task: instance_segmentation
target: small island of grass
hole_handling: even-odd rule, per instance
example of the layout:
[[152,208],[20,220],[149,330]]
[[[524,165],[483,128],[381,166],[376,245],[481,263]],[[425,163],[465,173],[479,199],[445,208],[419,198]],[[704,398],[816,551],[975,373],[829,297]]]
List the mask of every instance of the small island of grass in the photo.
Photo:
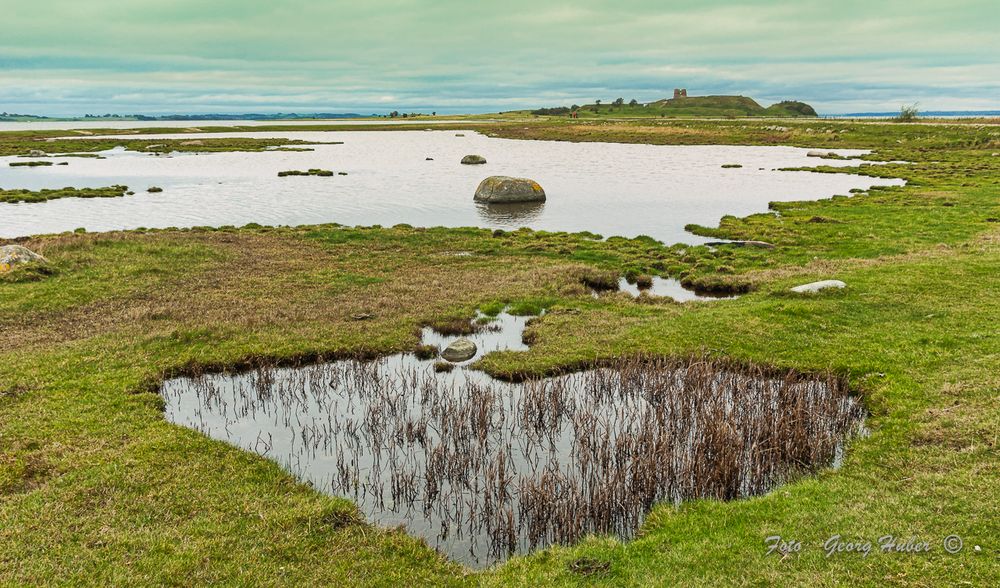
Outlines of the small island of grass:
[[128,190],[128,186],[120,185],[114,185],[109,187],[93,188],[80,188],[68,187],[56,189],[44,189],[36,191],[24,189],[0,190],[0,203],[38,203],[56,199],[73,197],[78,198],[108,198],[124,196]]
[[54,164],[49,161],[24,161],[22,162],[10,162],[9,165],[11,167],[30,167],[51,166]]
[[297,176],[312,176],[329,177],[334,175],[334,172],[330,170],[317,169],[313,168],[306,171],[298,170],[290,170],[278,172],[278,177]]

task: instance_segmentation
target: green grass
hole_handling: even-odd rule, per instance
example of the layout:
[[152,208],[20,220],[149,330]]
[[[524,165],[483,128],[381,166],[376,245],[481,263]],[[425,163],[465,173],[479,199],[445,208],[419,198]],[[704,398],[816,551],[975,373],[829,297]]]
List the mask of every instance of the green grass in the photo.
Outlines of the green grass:
[[[912,162],[862,170],[907,179],[908,186],[819,201],[774,204],[775,214],[726,219],[697,231],[725,238],[766,240],[774,249],[668,246],[647,238],[595,240],[588,234],[453,229],[317,227],[158,231],[37,237],[23,243],[49,258],[53,272],[40,275],[17,269],[0,280],[0,584],[138,584],[579,585],[745,584],[992,585],[998,582],[1000,386],[1000,278],[1000,207],[996,128],[961,125],[871,125],[820,121],[789,123],[779,138],[762,123],[568,124],[487,125],[487,132],[515,138],[757,144],[872,147],[876,157]],[[869,437],[852,443],[843,467],[789,483],[762,497],[731,502],[698,501],[656,507],[633,542],[593,536],[574,546],[550,548],[473,575],[399,531],[370,528],[347,501],[321,495],[266,460],[164,422],[155,385],[165,376],[200,367],[217,368],[413,350],[420,325],[468,319],[478,307],[493,315],[509,305],[514,312],[549,311],[530,325],[531,352],[488,355],[479,366],[501,377],[553,373],[619,354],[701,352],[782,367],[835,370],[846,375],[871,412]],[[626,275],[670,274],[694,283],[748,286],[752,291],[736,300],[686,304],[609,295],[594,299],[580,280]],[[824,557],[821,544],[834,533],[873,541],[887,532],[931,541],[931,553]],[[791,295],[789,286],[825,278],[843,279],[846,290],[810,296]],[[765,555],[764,538],[774,533],[803,542],[802,553],[784,558]],[[966,549],[956,556],[943,553],[940,541],[952,532],[964,537]]]

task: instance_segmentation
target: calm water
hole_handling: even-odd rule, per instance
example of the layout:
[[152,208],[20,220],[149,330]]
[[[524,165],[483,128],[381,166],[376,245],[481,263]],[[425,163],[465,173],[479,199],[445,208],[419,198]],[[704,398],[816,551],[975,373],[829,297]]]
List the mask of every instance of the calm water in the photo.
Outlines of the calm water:
[[738,298],[735,296],[705,292],[699,292],[683,287],[680,281],[675,279],[652,276],[652,286],[647,289],[640,289],[635,283],[630,283],[623,277],[619,279],[619,291],[626,292],[635,298],[643,294],[654,297],[668,297],[680,302],[721,300]]
[[172,128],[189,129],[209,127],[250,127],[279,125],[284,126],[335,125],[425,125],[469,123],[465,121],[450,120],[446,118],[417,120],[405,119],[336,119],[300,120],[216,120],[168,121],[117,121],[113,120],[61,122],[57,121],[11,122],[0,121],[0,131],[59,130],[132,129],[155,128]]
[[[304,367],[172,379],[162,385],[166,419],[272,459],[319,490],[354,500],[370,522],[386,527],[402,526],[452,558],[478,568],[550,543],[570,543],[591,532],[632,537],[653,503],[699,497],[734,498],[766,492],[801,466],[833,464],[847,436],[858,429],[861,414],[858,406],[831,379],[776,379],[696,360],[692,363],[631,363],[520,384],[499,382],[463,363],[447,373],[435,373],[432,361],[401,354],[370,362],[347,360]],[[528,350],[521,340],[526,319],[502,313],[490,331],[471,336],[482,353],[497,350]],[[444,347],[454,339],[424,329],[424,342]]]
[[[648,235],[668,243],[703,241],[683,231],[686,223],[715,225],[723,214],[743,215],[764,211],[769,201],[819,199],[877,185],[898,185],[903,182],[850,175],[774,171],[783,167],[853,164],[845,161],[820,161],[805,156],[807,149],[784,147],[663,146],[504,140],[465,131],[463,138],[450,131],[342,132],[188,134],[145,137],[152,144],[164,137],[191,139],[210,137],[282,137],[312,141],[344,141],[343,145],[317,145],[313,152],[286,152],[152,155],[118,150],[106,153],[106,159],[56,158],[67,166],[12,168],[7,164],[19,158],[0,158],[0,188],[95,187],[125,183],[138,193],[134,196],[110,199],[62,199],[39,204],[0,204],[0,238],[83,229],[94,231],[125,229],[248,224],[292,225],[334,222],[349,225],[475,226],[510,229],[524,226],[545,230],[590,231],[607,236]],[[472,202],[477,183],[490,174],[531,177],[541,183],[549,198],[543,205],[491,207]],[[347,176],[277,178],[278,171],[313,168],[347,172]],[[489,163],[481,166],[461,166],[458,161],[466,154],[483,154]],[[161,194],[147,194],[145,190],[154,185],[165,189]],[[723,164],[741,163],[742,169],[721,169]],[[840,150],[842,155],[858,155],[861,151]]]

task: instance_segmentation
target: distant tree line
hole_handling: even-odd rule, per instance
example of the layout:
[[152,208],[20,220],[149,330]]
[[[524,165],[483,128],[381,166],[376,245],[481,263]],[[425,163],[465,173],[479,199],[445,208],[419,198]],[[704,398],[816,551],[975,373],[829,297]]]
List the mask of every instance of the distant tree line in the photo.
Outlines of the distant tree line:
[[531,111],[531,114],[536,115],[549,115],[551,116],[564,115],[568,114],[574,110],[569,107],[556,107],[554,108],[542,108]]
[[[561,106],[563,107],[541,108],[530,111],[532,115],[539,115],[558,116],[571,114],[579,111],[585,108],[593,111],[598,112],[604,101],[600,99],[596,99],[593,106],[582,106],[575,104],[569,107]],[[623,107],[625,104],[625,99],[620,97],[611,102],[610,107]],[[638,100],[634,98],[628,102],[628,106],[633,107],[641,106]]]
[[[408,118],[422,116],[426,116],[426,114],[418,113],[402,113],[394,110],[388,114],[383,116],[383,118]],[[432,116],[437,116],[436,110],[429,115]]]

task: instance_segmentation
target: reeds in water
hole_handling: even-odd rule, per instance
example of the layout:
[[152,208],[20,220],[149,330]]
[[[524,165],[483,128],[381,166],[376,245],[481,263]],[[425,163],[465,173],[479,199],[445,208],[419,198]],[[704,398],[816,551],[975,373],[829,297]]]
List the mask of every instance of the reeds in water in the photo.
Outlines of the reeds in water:
[[472,565],[493,563],[514,553],[553,543],[571,543],[589,532],[631,537],[653,504],[696,498],[733,499],[763,493],[793,476],[832,464],[847,438],[859,429],[863,414],[842,379],[831,374],[776,373],[723,360],[702,358],[622,358],[585,372],[512,384],[463,368],[443,373],[409,355],[371,362],[341,361],[297,369],[261,369],[239,376],[204,376],[170,382],[165,388],[170,418],[281,461],[294,472],[332,493],[354,499],[374,522],[403,522],[444,551]]

